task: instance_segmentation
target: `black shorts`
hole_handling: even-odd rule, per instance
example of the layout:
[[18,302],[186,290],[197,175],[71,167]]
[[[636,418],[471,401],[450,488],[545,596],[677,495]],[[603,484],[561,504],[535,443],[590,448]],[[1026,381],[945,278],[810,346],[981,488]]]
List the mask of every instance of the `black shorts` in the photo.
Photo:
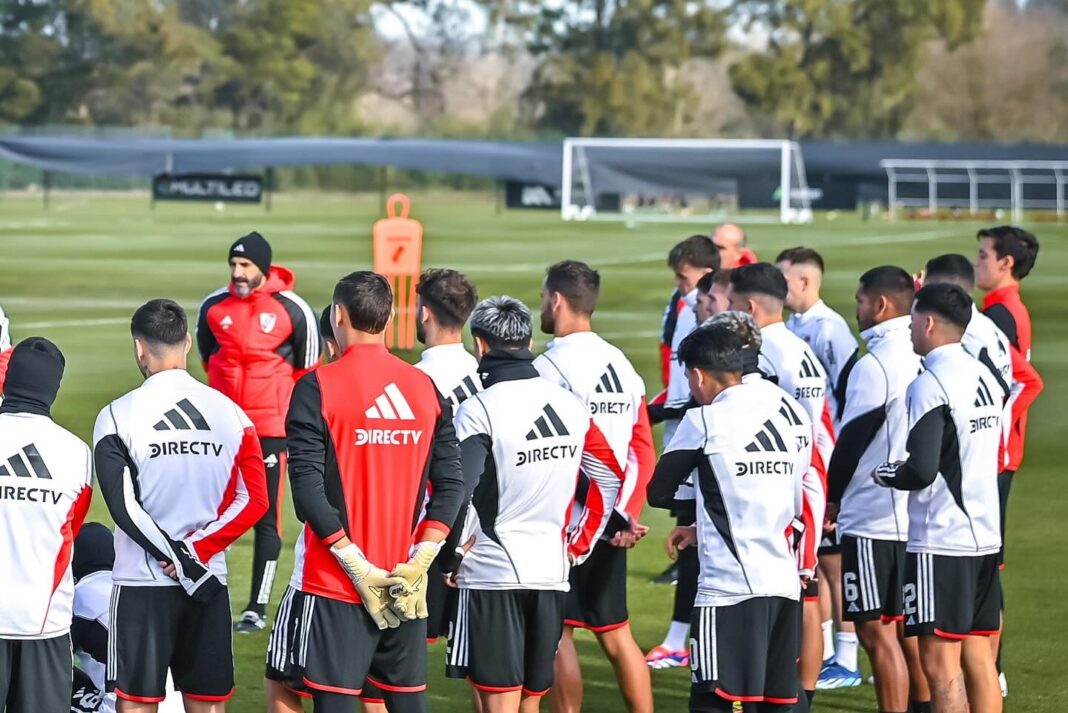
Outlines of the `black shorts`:
[[562,634],[566,592],[550,590],[488,590],[460,589],[459,604],[451,625],[446,657],[446,675],[452,678],[468,678],[477,689],[495,692],[522,690],[527,695],[543,695],[552,687],[555,657]]
[[447,637],[449,623],[457,604],[458,590],[445,584],[443,572],[435,559],[430,568],[428,574],[427,603],[428,614],[427,623],[427,635],[428,641],[434,641],[443,636]]
[[571,569],[570,576],[570,590],[567,597],[565,612],[565,624],[572,627],[585,628],[597,633],[610,631],[625,626],[628,622],[627,591],[627,549],[614,546],[602,540],[597,542],[590,555],[584,563]]
[[46,639],[28,640],[0,639],[0,708],[10,713],[70,713],[72,700],[73,656],[69,633]]
[[842,537],[836,526],[832,531],[824,535],[820,542],[817,552],[818,556],[834,555],[841,553]]
[[725,700],[769,703],[783,705],[796,703],[799,690],[798,661],[800,647],[800,625],[801,607],[797,601],[780,597],[756,597],[731,606],[717,607],[695,606],[690,631],[691,696],[696,697],[713,694]]
[[843,620],[854,622],[864,622],[878,620],[885,622],[902,621],[902,593],[904,585],[906,554],[906,543],[854,537],[846,535],[842,541],[842,581],[844,605]]
[[820,597],[820,584],[819,580],[815,578],[811,578],[806,586],[802,590],[802,597],[803,601],[818,601]]
[[959,640],[971,635],[986,636],[998,634],[1000,630],[1001,600],[1001,588],[997,554],[970,557],[907,553],[904,595],[905,634],[909,636],[932,635]]
[[229,598],[225,588],[207,603],[196,602],[179,586],[142,586],[116,585],[112,592],[110,625],[111,649],[107,669],[107,691],[115,693],[118,698],[145,703],[161,702],[165,699],[167,673],[170,668],[176,689],[191,699],[205,701],[226,701],[232,696],[234,688],[234,665],[232,649],[232,627]]
[[426,688],[426,662],[427,656],[425,620],[405,621],[398,628],[380,630],[361,604],[354,604],[304,593],[302,600],[303,639],[297,641],[296,668],[305,687],[313,694],[318,691],[355,696],[362,695],[366,682],[372,682],[376,688],[393,694],[422,693]]

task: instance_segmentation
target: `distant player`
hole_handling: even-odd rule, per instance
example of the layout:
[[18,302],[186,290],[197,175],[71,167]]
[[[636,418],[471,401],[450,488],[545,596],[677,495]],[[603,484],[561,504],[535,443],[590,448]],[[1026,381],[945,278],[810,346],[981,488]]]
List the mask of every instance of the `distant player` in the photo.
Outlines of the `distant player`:
[[[675,307],[674,320],[666,319],[664,324],[671,327],[666,366],[667,389],[653,400],[649,407],[650,421],[655,423],[665,422],[664,442],[668,442],[692,398],[686,380],[684,367],[677,360],[677,347],[685,337],[697,327],[696,304],[698,297],[697,282],[706,275],[714,274],[720,266],[720,254],[712,240],[706,236],[694,235],[675,245],[669,253],[668,263],[674,272],[677,289],[680,298]],[[681,553],[678,562],[672,564],[656,581],[680,582],[675,591],[673,619],[662,643],[647,653],[645,662],[654,669],[688,666],[687,638],[693,594],[698,574],[696,549]],[[692,524],[691,506],[684,506],[682,512],[676,513],[677,524]],[[692,501],[692,487],[684,485],[684,489],[690,493],[688,500]],[[669,336],[666,328],[664,337]]]
[[965,352],[960,343],[971,316],[972,301],[960,286],[934,283],[917,292],[911,315],[911,333],[914,350],[924,358],[925,369],[908,388],[909,435],[906,446],[908,460],[885,463],[871,473],[877,484],[908,492],[909,527],[904,594],[905,634],[919,638],[920,659],[931,689],[933,709],[939,713],[1001,712],[1002,700],[992,648],[985,638],[999,631],[1001,595],[997,556],[1001,545],[996,461],[1000,440],[1001,401],[998,382],[990,371]]
[[[287,420],[291,480],[295,509],[305,524],[297,545],[293,584],[300,594],[290,604],[303,610],[295,677],[311,691],[317,713],[354,712],[366,679],[381,689],[388,708],[395,713],[419,713],[426,710],[426,578],[430,566],[458,513],[463,479],[451,412],[426,374],[390,354],[384,346],[385,330],[392,316],[393,294],[386,279],[372,272],[355,272],[341,279],[334,290],[331,326],[343,355],[300,379],[294,391]],[[431,496],[424,509],[424,493],[429,485]]]
[[679,347],[695,397],[703,407],[689,411],[657,466],[649,491],[651,505],[671,507],[680,484],[696,469],[697,527],[677,527],[668,541],[671,550],[696,544],[700,555],[700,581],[691,630],[691,690],[689,710],[700,713],[733,711],[736,702],[743,702],[746,710],[765,712],[791,711],[798,698],[799,574],[791,534],[803,511],[801,472],[810,460],[811,443],[794,438],[796,424],[778,399],[767,399],[767,390],[742,383],[743,362],[741,341],[731,330],[718,325],[699,328]]
[[712,236],[712,240],[720,255],[720,267],[724,269],[733,269],[758,262],[757,256],[747,245],[747,236],[743,228],[737,224],[725,223],[717,227]]
[[0,407],[0,553],[0,681],[0,706],[10,713],[65,713],[70,710],[72,673],[71,630],[74,591],[71,562],[72,543],[83,523],[92,495],[90,452],[86,444],[52,420],[51,408],[60,387],[66,361],[58,348],[45,338],[31,337],[17,344],[10,358],[4,400]]
[[266,480],[258,438],[251,422],[229,398],[193,378],[185,369],[191,342],[184,310],[171,300],[155,299],[140,307],[132,316],[131,329],[137,366],[145,378],[144,384],[102,408],[94,429],[94,459],[100,490],[116,525],[114,583],[111,617],[112,656],[108,659],[107,691],[117,694],[119,711],[153,711],[166,696],[165,683],[169,669],[189,713],[222,711],[235,686],[225,551],[265,513],[267,506]]
[[[551,700],[553,712],[581,711],[583,694],[581,671],[573,639],[574,627],[592,630],[613,666],[623,698],[629,711],[653,711],[653,700],[649,672],[631,631],[627,603],[627,551],[649,530],[639,521],[656,456],[644,398],[645,384],[622,352],[592,331],[591,321],[600,293],[600,274],[581,261],[564,261],[548,267],[543,284],[540,325],[542,331],[553,336],[547,351],[533,362],[541,376],[580,397],[605,438],[625,476],[612,510],[608,526],[585,563],[571,569],[564,633],[555,663],[556,681]],[[574,511],[573,525],[582,514],[583,506],[580,502]]]
[[85,523],[74,540],[72,563],[74,582],[74,601],[71,640],[75,663],[74,684],[70,710],[88,713],[114,713],[116,706],[115,693],[106,693],[106,675],[109,647],[109,621],[113,584],[111,575],[115,557],[113,535],[105,525],[95,522]]
[[920,668],[915,640],[900,640],[899,629],[903,621],[902,596],[905,572],[905,547],[908,536],[907,495],[879,488],[869,477],[874,468],[886,461],[903,459],[907,456],[908,416],[905,392],[922,368],[920,358],[914,353],[910,335],[910,313],[914,292],[914,279],[900,267],[884,266],[871,269],[861,275],[856,293],[858,327],[868,349],[846,376],[844,408],[837,444],[828,467],[828,520],[836,523],[841,534],[842,569],[840,585],[844,591],[844,620],[853,622],[872,664],[879,710],[889,713],[910,713],[910,699],[929,708],[929,694]]
[[208,295],[201,304],[196,324],[197,347],[210,385],[235,401],[253,422],[260,440],[268,479],[269,511],[255,527],[251,596],[235,628],[241,633],[250,633],[266,628],[265,610],[270,599],[281,545],[281,494],[286,460],[285,417],[294,383],[320,360],[320,349],[315,316],[309,305],[292,291],[295,281],[292,271],[272,263],[272,247],[258,232],[252,232],[232,243],[228,257],[231,275],[230,284]]
[[[477,479],[468,527],[461,541],[465,551],[454,576],[461,593],[451,626],[446,671],[451,678],[467,678],[479,692],[485,712],[498,713],[538,710],[538,699],[553,685],[553,661],[562,635],[570,565],[582,562],[599,538],[612,512],[624,475],[612,450],[587,408],[574,394],[539,376],[531,351],[532,315],[521,302],[505,296],[481,301],[470,318],[485,389],[464,402],[456,416],[466,480]],[[569,526],[579,471],[589,479],[583,510],[576,523]]]
[[694,307],[697,324],[702,325],[713,316],[729,309],[729,302],[727,296],[727,290],[729,283],[730,270],[721,269],[704,275],[697,283],[697,296]]
[[[775,260],[786,278],[788,289],[786,306],[793,312],[786,322],[787,328],[806,342],[819,360],[827,375],[827,402],[836,427],[845,406],[843,395],[845,379],[859,355],[857,342],[844,318],[825,303],[820,296],[824,271],[824,260],[818,252],[810,248],[796,247],[781,252]],[[819,555],[820,581],[826,585],[820,589],[822,627],[824,642],[824,664],[817,685],[820,690],[860,685],[861,681],[857,655],[858,643],[853,624],[842,617],[840,532],[833,528],[822,540]],[[837,648],[832,635],[832,627],[837,627]]]
[[[814,426],[816,467],[805,472],[805,522],[806,542],[804,556],[804,569],[814,569],[817,562],[814,538],[809,538],[810,533],[819,533],[822,527],[826,502],[825,468],[833,449],[834,439],[830,413],[826,403],[826,374],[811,348],[800,338],[790,332],[783,321],[783,310],[788,292],[786,280],[779,269],[769,263],[757,263],[732,270],[729,294],[731,307],[751,314],[761,328],[762,338],[760,370],[801,403]],[[804,630],[801,661],[801,681],[811,700],[821,668],[823,648],[818,582],[812,580],[804,593]]]

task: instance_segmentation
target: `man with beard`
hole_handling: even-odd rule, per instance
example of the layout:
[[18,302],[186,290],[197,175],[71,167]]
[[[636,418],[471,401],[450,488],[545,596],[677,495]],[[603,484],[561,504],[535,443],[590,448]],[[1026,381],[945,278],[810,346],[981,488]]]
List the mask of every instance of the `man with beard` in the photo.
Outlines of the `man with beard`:
[[281,544],[281,492],[286,454],[285,419],[294,383],[318,363],[321,352],[315,314],[307,303],[293,292],[294,276],[287,268],[272,264],[272,247],[258,232],[252,232],[234,242],[229,251],[230,284],[210,294],[201,305],[196,324],[196,341],[209,384],[236,402],[252,421],[260,439],[268,481],[269,509],[255,527],[251,597],[236,627],[240,633],[251,633],[266,628],[265,610],[270,597]]

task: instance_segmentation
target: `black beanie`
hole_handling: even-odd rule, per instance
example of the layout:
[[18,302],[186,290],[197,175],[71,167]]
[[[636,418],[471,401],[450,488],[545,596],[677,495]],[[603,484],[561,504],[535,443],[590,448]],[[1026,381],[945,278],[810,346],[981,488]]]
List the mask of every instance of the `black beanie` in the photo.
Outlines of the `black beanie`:
[[113,534],[106,526],[98,522],[90,522],[83,525],[73,543],[72,571],[75,581],[96,571],[107,571],[113,569],[115,557]]
[[269,275],[272,261],[272,251],[270,245],[265,238],[257,232],[253,231],[234,242],[229,251],[228,260],[238,256],[248,260],[255,264],[265,276]]
[[4,412],[22,412],[50,416],[50,409],[57,396],[65,365],[63,354],[54,343],[42,337],[30,337],[17,344],[12,352],[4,385],[4,400],[1,407]]

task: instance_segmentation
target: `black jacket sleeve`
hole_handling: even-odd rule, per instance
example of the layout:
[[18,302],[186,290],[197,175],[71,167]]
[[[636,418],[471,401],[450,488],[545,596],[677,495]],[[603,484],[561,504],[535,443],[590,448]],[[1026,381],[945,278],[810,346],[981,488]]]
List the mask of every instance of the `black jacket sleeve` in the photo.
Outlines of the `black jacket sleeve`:
[[924,414],[910,431],[907,441],[908,460],[899,467],[895,475],[890,481],[891,487],[901,490],[920,490],[932,484],[938,475],[944,435],[947,428],[954,428],[947,407],[939,406]]
[[1009,309],[1002,304],[996,303],[984,310],[983,313],[994,322],[997,327],[1004,333],[1014,347],[1020,350],[1019,338],[1015,319]]
[[648,486],[647,493],[647,500],[651,506],[664,509],[678,509],[678,504],[674,497],[678,488],[698,465],[700,458],[704,456],[701,451],[694,449],[673,451],[663,454],[658,462]]
[[208,310],[221,299],[225,298],[225,294],[218,296],[210,296],[201,303],[197,316],[195,328],[195,334],[198,351],[202,363],[206,365],[209,359],[219,348],[218,342],[207,321]]
[[476,434],[459,443],[463,475],[463,488],[462,503],[453,525],[442,549],[441,564],[443,571],[449,572],[454,571],[461,559],[456,554],[456,549],[465,544],[460,541],[471,504],[471,499],[483,475],[495,467],[492,456],[492,447],[490,437],[486,434]]
[[321,414],[321,393],[316,373],[312,372],[302,377],[294,387],[286,422],[288,457],[288,470],[295,510],[320,538],[329,545],[346,534],[340,513],[330,502],[326,495],[325,480],[328,433]]
[[426,520],[450,525],[455,522],[464,498],[465,488],[465,474],[461,464],[461,453],[454,426],[452,409],[447,401],[440,399],[441,410],[430,454],[429,479],[431,487],[430,498],[426,510]]
[[840,503],[844,493],[855,473],[860,460],[880,428],[885,422],[885,408],[876,408],[844,424],[838,436],[828,469],[828,502]]

